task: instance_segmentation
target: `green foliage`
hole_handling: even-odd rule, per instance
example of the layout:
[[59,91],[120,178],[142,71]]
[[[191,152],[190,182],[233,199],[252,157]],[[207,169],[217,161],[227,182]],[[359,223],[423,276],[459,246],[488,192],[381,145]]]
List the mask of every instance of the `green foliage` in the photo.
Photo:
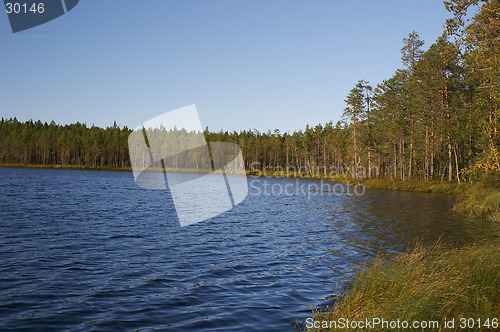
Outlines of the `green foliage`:
[[421,58],[423,54],[422,48],[425,42],[421,41],[417,32],[414,31],[409,34],[408,38],[404,38],[403,41],[404,46],[401,50],[401,58],[402,62],[405,66],[411,70],[415,65]]
[[343,116],[348,120],[354,122],[352,123],[362,120],[366,114],[367,108],[367,98],[365,98],[365,91],[370,91],[371,88],[366,81],[360,80],[355,87],[351,89],[348,95],[345,100],[346,106]]
[[471,166],[462,170],[463,175],[469,179],[471,183],[472,182],[482,181],[482,177],[491,177],[492,173],[497,174],[500,170],[500,166],[499,162],[500,158],[500,155],[496,149],[490,149],[481,155],[479,160],[477,161]]

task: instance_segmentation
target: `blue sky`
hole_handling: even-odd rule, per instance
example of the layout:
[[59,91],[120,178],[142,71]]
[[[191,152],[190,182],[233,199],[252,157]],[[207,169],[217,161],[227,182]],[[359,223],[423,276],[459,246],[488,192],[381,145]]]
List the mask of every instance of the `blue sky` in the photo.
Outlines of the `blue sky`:
[[261,131],[278,128],[283,131],[303,129],[306,124],[313,125],[340,120],[344,107],[345,96],[359,79],[369,80],[374,85],[389,77],[400,67],[400,50],[403,38],[415,29],[428,46],[442,33],[445,19],[450,16],[440,0],[411,1],[407,0],[375,1],[293,0],[83,0],[72,11],[54,21],[24,32],[12,34],[6,13],[0,13],[0,117],[52,121],[62,124],[80,122],[106,127],[116,122],[121,126],[134,127],[159,114],[191,104],[196,104],[203,125],[207,125],[213,130],[238,130],[255,128]]

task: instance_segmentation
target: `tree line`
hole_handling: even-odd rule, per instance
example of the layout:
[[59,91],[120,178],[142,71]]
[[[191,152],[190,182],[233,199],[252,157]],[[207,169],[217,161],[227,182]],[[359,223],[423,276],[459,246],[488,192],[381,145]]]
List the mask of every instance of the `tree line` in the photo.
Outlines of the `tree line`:
[[[374,86],[362,79],[350,91],[345,100],[346,105],[341,122],[321,124],[290,133],[277,130],[264,132],[255,130],[210,132],[207,127],[205,135],[208,142],[220,141],[236,143],[241,147],[246,168],[276,170],[297,169],[308,173],[318,172],[331,173],[332,169],[350,168],[354,176],[367,177],[383,175],[404,180],[413,177],[429,180],[438,179],[458,182],[476,178],[491,170],[500,170],[500,139],[498,110],[500,102],[500,4],[498,0],[453,0],[443,2],[453,17],[446,21],[442,35],[425,50],[424,43],[416,32],[412,32],[403,41],[401,52],[402,68],[397,70],[393,76]],[[86,166],[130,166],[127,139],[132,130],[114,125],[108,128],[90,127],[83,124],[60,125],[29,121],[22,123],[14,119],[1,119],[0,126],[0,163],[77,165]]]
[[22,123],[15,118],[5,120],[3,117],[0,121],[0,162],[8,164],[69,165],[88,166],[113,166],[117,167],[130,165],[128,154],[128,145],[127,140],[130,130],[126,127],[122,129],[115,124],[105,129],[95,126],[89,127],[85,124],[78,123],[67,125],[58,125],[53,120],[50,124],[32,120]]

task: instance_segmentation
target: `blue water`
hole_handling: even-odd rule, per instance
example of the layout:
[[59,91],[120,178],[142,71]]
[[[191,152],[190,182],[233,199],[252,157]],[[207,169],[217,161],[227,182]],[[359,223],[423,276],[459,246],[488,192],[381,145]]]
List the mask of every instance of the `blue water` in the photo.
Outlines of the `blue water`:
[[[309,190],[307,186],[319,181],[286,179],[251,179],[250,193],[244,201],[233,209],[213,219],[180,228],[168,192],[141,189],[136,186],[130,172],[0,168],[0,329],[117,331],[122,330],[213,331],[293,331],[295,319],[302,323],[314,307],[323,308],[333,303],[332,296],[343,290],[357,268],[368,258],[379,252],[400,252],[415,238],[431,243],[441,236],[443,241],[459,245],[481,238],[496,237],[498,233],[494,225],[451,213],[453,198],[447,196],[368,189],[364,195],[337,195],[319,190]],[[286,185],[299,190],[287,194],[263,189]]]

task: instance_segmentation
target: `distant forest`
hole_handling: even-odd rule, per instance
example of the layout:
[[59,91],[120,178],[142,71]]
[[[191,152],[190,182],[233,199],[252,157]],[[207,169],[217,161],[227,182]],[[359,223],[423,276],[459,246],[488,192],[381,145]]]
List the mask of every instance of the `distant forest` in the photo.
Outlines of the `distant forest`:
[[[404,180],[410,177],[456,181],[474,179],[491,170],[500,170],[500,134],[499,129],[500,81],[500,1],[455,0],[444,2],[447,9],[454,17],[446,21],[444,33],[424,51],[424,43],[415,31],[402,41],[401,58],[403,67],[395,72],[393,76],[374,86],[362,79],[351,89],[345,100],[346,106],[342,120],[335,124],[331,122],[291,133],[282,133],[278,130],[262,133],[255,130],[236,132],[205,132],[208,141],[221,141],[237,143],[241,148],[247,169],[253,162],[261,168],[298,167],[312,171],[319,166],[340,168],[345,167],[370,169],[375,167],[384,175]],[[31,121],[22,123],[14,119],[1,119],[0,126],[0,162],[20,164],[102,166],[130,166],[127,138],[132,130],[115,125],[105,129],[78,123],[65,126]]]

